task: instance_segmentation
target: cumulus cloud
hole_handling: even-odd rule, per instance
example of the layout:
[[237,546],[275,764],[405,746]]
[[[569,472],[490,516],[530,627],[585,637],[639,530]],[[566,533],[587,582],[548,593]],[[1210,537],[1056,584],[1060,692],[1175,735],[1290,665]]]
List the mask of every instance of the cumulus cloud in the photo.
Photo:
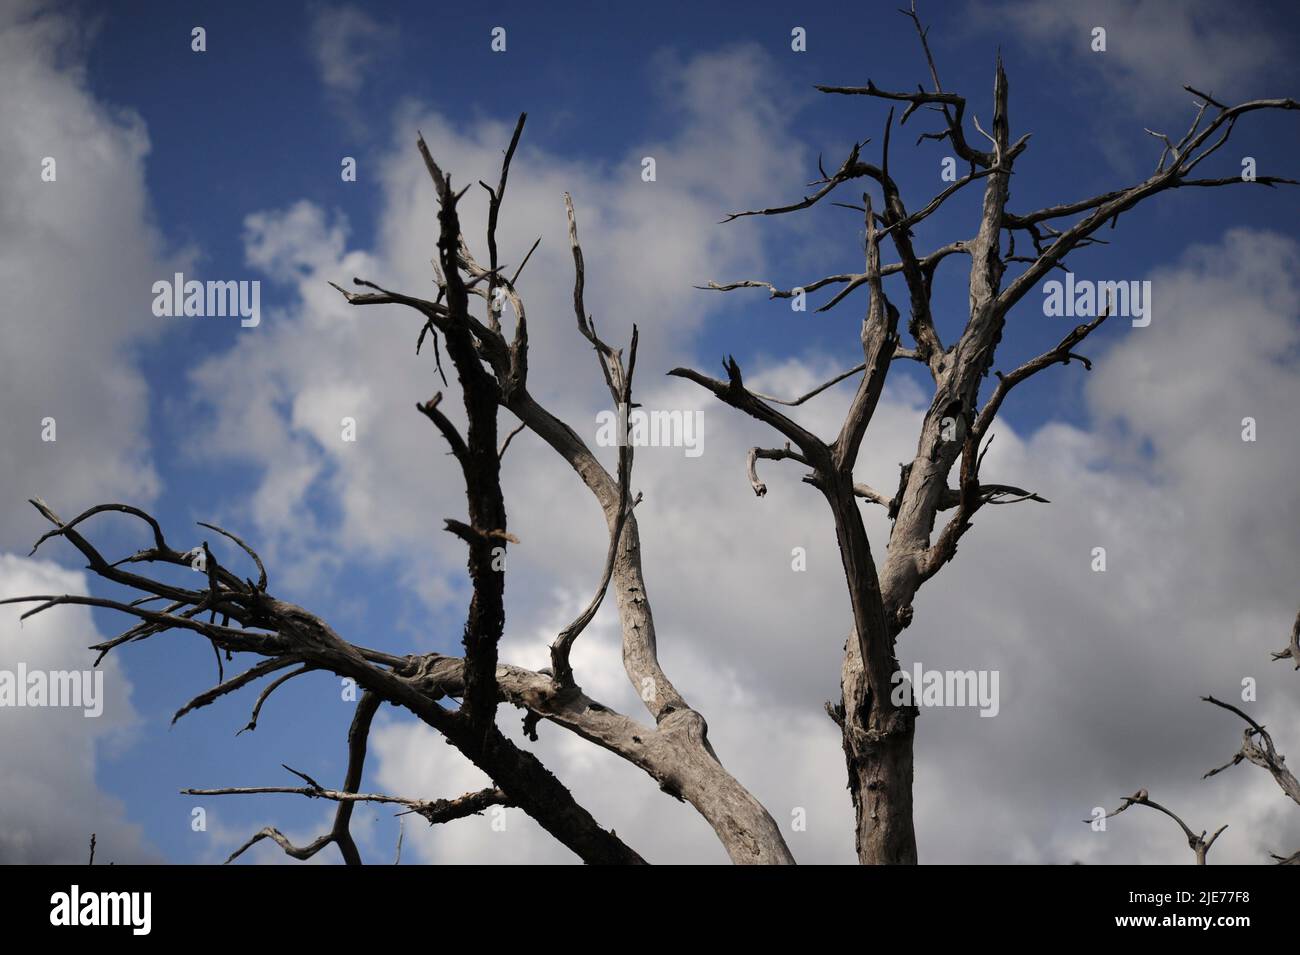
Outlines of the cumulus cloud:
[[[38,10],[34,4],[10,5],[0,16],[0,107],[7,120],[7,133],[0,144],[0,165],[10,172],[0,182],[0,281],[6,289],[6,320],[0,328],[0,349],[6,357],[5,373],[0,378],[0,446],[0,486],[7,492],[0,514],[0,547],[31,542],[41,521],[22,501],[36,493],[69,508],[108,496],[148,502],[159,489],[146,438],[147,387],[133,362],[132,346],[157,334],[162,327],[150,310],[152,283],[174,270],[152,225],[143,174],[149,139],[138,115],[101,103],[85,88],[83,33],[71,18]],[[50,434],[47,419],[53,419],[53,441],[41,440]],[[43,181],[43,170],[53,170],[54,181]]]
[[[1294,675],[1268,660],[1294,615],[1297,493],[1286,462],[1295,448],[1282,423],[1299,398],[1295,344],[1300,316],[1292,239],[1238,229],[1150,275],[1159,304],[1150,328],[1123,330],[1123,339],[1098,359],[1084,393],[1094,430],[1048,425],[1022,440],[1002,426],[989,460],[990,473],[1039,490],[1053,505],[1018,505],[982,515],[956,562],[917,602],[917,622],[903,640],[905,661],[1002,669],[1003,715],[974,723],[950,712],[923,715],[918,736],[918,789],[938,820],[921,831],[922,848],[932,855],[1010,861],[1185,862],[1187,850],[1167,819],[1123,817],[1112,822],[1110,837],[1079,824],[1094,805],[1118,806],[1117,797],[1144,786],[1198,827],[1232,826],[1215,850],[1223,862],[1260,862],[1264,844],[1286,847],[1300,838],[1300,826],[1267,774],[1238,772],[1199,783],[1201,772],[1224,761],[1239,742],[1234,718],[1199,701],[1205,693],[1239,701],[1243,677],[1259,680],[1259,702],[1248,706],[1277,726],[1295,724]],[[1252,444],[1241,440],[1241,418],[1250,414],[1282,428]],[[1088,558],[1097,545],[1107,549],[1107,572],[1093,573]],[[967,792],[970,797],[940,810],[938,793]]]
[[[115,659],[109,656],[100,667],[103,674],[101,716],[90,718],[78,707],[0,707],[0,752],[4,752],[5,772],[0,778],[0,864],[65,864],[86,862],[91,833],[97,834],[96,860],[121,863],[157,862],[160,858],[144,841],[139,824],[128,821],[121,801],[97,788],[96,774],[100,756],[126,744],[138,719],[131,703],[131,684]],[[0,605],[0,671],[17,672],[85,671],[91,667],[96,655],[86,647],[101,640],[87,607],[61,607],[19,622],[26,605]],[[0,599],[16,596],[86,592],[86,574],[64,570],[49,562],[0,554]]]
[[[224,460],[249,459],[264,470],[249,516],[297,547],[310,565],[321,530],[309,493],[326,493],[336,503],[347,548],[381,557],[432,544],[449,567],[461,564],[456,544],[438,531],[442,517],[462,507],[452,482],[428,481],[447,461],[413,405],[439,387],[429,344],[418,358],[413,349],[420,323],[398,309],[353,309],[326,283],[359,276],[419,294],[431,288],[436,209],[428,175],[411,141],[419,128],[441,163],[459,182],[494,176],[511,126],[487,120],[463,129],[409,106],[398,115],[392,152],[380,163],[385,200],[376,250],[345,250],[346,224],[307,203],[249,216],[245,241],[248,263],[280,278],[294,278],[298,301],[269,315],[259,333],[195,370],[196,392],[212,414],[209,427],[197,433],[196,453]],[[605,337],[625,342],[635,321],[644,329],[639,365],[653,376],[683,354],[702,318],[691,282],[731,271],[758,255],[754,232],[716,229],[718,194],[754,199],[769,181],[798,181],[800,153],[762,148],[773,122],[771,83],[755,48],[739,48],[701,62],[723,61],[732,74],[726,107],[738,116],[721,128],[712,119],[716,104],[702,84],[688,85],[674,105],[684,116],[680,131],[667,141],[646,144],[608,168],[572,162],[532,148],[526,136],[514,163],[501,229],[503,262],[518,264],[538,234],[543,238],[521,281],[534,330],[530,360],[536,391],[562,414],[591,420],[602,383],[572,324],[572,271],[562,193],[573,193],[588,259],[587,303]],[[481,259],[486,203],[477,188],[462,203],[465,232]],[[521,462],[547,459],[549,451],[523,441],[510,452]],[[657,157],[658,182],[642,183],[640,157],[648,153]],[[343,417],[357,419],[357,442],[341,441]],[[418,518],[394,504],[422,500]],[[685,76],[705,69],[693,62]]]
[[308,42],[310,50],[326,93],[349,120],[357,121],[353,112],[355,99],[367,81],[367,74],[396,40],[396,31],[392,25],[380,22],[360,7],[351,4],[319,5],[312,11]]
[[[1234,101],[1248,92],[1247,87],[1286,61],[1285,51],[1278,37],[1261,19],[1241,17],[1232,7],[1206,0],[1148,0],[1136,3],[1119,0],[1096,0],[1087,4],[1060,4],[1045,0],[1016,0],[1000,3],[978,0],[971,5],[972,16],[989,28],[1016,30],[1042,54],[1065,55],[1064,66],[1083,88],[1101,87],[1120,94],[1121,100],[1139,109],[1188,103],[1185,84]],[[1106,29],[1106,52],[1097,54],[1091,49],[1094,28]]]

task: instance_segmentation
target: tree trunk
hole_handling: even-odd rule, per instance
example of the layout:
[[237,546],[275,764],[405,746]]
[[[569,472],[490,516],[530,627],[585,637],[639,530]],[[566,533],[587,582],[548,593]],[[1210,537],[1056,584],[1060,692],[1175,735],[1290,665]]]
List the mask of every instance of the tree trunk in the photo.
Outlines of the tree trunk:
[[843,711],[842,733],[849,785],[855,811],[856,849],[860,863],[877,865],[912,864],[918,863],[913,816],[913,753],[916,711],[913,707],[876,706],[862,666],[856,634],[847,641],[842,675]]
[[917,864],[912,802],[913,748],[916,708],[896,704],[890,696],[898,666],[894,651],[899,625],[888,614],[862,519],[854,494],[851,473],[839,472],[823,489],[834,514],[841,556],[853,610],[854,630],[846,644],[842,673],[842,702],[835,716],[841,724],[848,776],[856,817],[856,847],[862,864]]

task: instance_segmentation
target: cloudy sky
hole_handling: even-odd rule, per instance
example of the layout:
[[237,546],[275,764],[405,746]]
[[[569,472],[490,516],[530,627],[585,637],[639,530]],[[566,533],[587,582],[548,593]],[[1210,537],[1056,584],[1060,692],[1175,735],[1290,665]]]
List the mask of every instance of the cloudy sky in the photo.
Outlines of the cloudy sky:
[[[706,719],[721,760],[772,811],[800,862],[852,862],[854,834],[838,733],[821,706],[838,695],[839,661],[850,617],[829,513],[796,466],[768,463],[765,499],[749,491],[744,452],[771,435],[665,371],[682,363],[713,373],[733,353],[756,389],[793,396],[860,361],[861,298],[826,314],[798,313],[759,292],[699,292],[705,282],[762,277],[786,287],[861,265],[860,221],[842,208],[719,225],[727,211],[792,201],[858,139],[874,161],[886,112],[879,102],[817,95],[813,83],[909,88],[928,79],[910,22],[887,3],[702,11],[692,4],[552,9],[486,5],[434,17],[426,4],[87,4],[2,0],[0,11],[0,283],[5,291],[0,336],[0,592],[108,592],[59,541],[26,556],[43,526],[25,499],[39,495],[64,516],[112,499],[152,508],[177,540],[200,541],[199,519],[234,529],[263,553],[274,593],[321,613],[348,640],[397,652],[457,651],[466,598],[463,546],[440,527],[464,508],[459,479],[427,421],[411,408],[439,387],[430,353],[414,354],[418,322],[398,308],[350,310],[326,283],[360,277],[426,295],[436,232],[434,197],[414,143],[418,129],[455,183],[494,180],[517,113],[529,112],[502,219],[502,261],[514,263],[541,237],[525,276],[534,392],[591,442],[607,399],[594,358],[574,332],[563,192],[573,194],[587,255],[587,304],[605,338],[621,342],[639,324],[638,401],[702,414],[703,454],[656,447],[637,454],[638,515],[663,667]],[[1097,834],[1080,820],[1142,786],[1198,829],[1230,824],[1211,861],[1257,863],[1300,846],[1300,811],[1254,766],[1200,780],[1237,749],[1241,727],[1198,697],[1239,698],[1243,678],[1259,683],[1251,710],[1300,759],[1300,676],[1268,656],[1284,644],[1299,601],[1300,192],[1233,187],[1160,195],[1070,262],[1080,279],[1152,281],[1152,324],[1108,323],[1089,343],[1092,373],[1074,364],[1040,375],[1009,399],[984,474],[1051,500],[983,510],[954,564],[923,589],[899,648],[904,666],[999,671],[1000,713],[930,709],[918,720],[915,794],[920,860],[939,863],[1188,862],[1191,855],[1172,821],[1136,810]],[[169,727],[172,712],[216,678],[210,646],[179,632],[135,645],[105,661],[105,714],[0,709],[0,862],[78,862],[93,831],[104,861],[217,862],[264,824],[306,841],[322,831],[331,808],[287,795],[196,800],[180,788],[291,784],[280,763],[339,782],[352,706],[329,675],[295,679],[267,704],[256,731],[238,736],[254,696],[230,697]],[[1011,187],[1015,212],[1102,192],[1146,177],[1160,150],[1144,127],[1181,135],[1195,112],[1185,82],[1225,100],[1300,95],[1299,25],[1281,5],[1147,2],[923,4],[943,82],[989,119],[995,50],[1008,64],[1012,134],[1034,133]],[[536,438],[521,434],[506,457],[505,487],[512,532],[504,660],[541,668],[551,640],[589,598],[606,550],[603,518],[569,468]],[[725,862],[708,824],[633,767],[551,726],[534,748],[596,817],[653,862]],[[487,781],[453,749],[402,712],[380,711],[363,789],[426,798],[456,796]],[[515,809],[500,832],[485,815],[434,829],[406,822],[403,862],[573,862],[573,857]],[[2,608],[0,669],[89,667],[88,645],[127,626],[109,614],[62,607],[23,624]],[[929,380],[896,366],[860,457],[859,478],[888,489],[913,453]],[[262,320],[155,317],[152,284],[178,271],[197,279],[260,280]],[[1206,175],[1236,175],[1251,156],[1262,174],[1300,176],[1300,120],[1284,114],[1247,116]],[[593,697],[640,716],[621,666],[615,613],[606,607],[576,646],[577,678]],[[937,192],[945,143],[912,143],[928,121],[921,112],[895,140],[892,167],[913,209]],[[1011,317],[995,367],[1006,369],[1054,344],[1076,320],[1044,316],[1035,291]],[[921,250],[973,235],[979,200],[972,192],[916,230]],[[391,860],[399,823],[383,809],[358,811],[353,829],[368,860]],[[964,319],[965,275],[952,263],[935,282],[940,334],[950,343]],[[803,424],[832,436],[852,393],[849,382],[797,410]],[[94,529],[107,552],[139,547],[138,528],[107,517]],[[477,188],[465,197],[467,235],[480,236],[486,204]],[[868,515],[876,553],[883,553],[889,527],[878,508]],[[502,727],[522,744],[516,710],[502,709]],[[340,441],[341,417],[357,419],[357,441]],[[1108,30],[1104,54],[1088,47],[1096,26]],[[807,571],[791,570],[792,548],[806,548]],[[806,29],[807,51],[791,51],[793,28]],[[1090,569],[1097,546],[1107,548],[1107,572]],[[193,27],[206,29],[206,52],[191,50]],[[57,441],[41,441],[45,417],[57,420]],[[283,862],[274,845],[247,859]]]

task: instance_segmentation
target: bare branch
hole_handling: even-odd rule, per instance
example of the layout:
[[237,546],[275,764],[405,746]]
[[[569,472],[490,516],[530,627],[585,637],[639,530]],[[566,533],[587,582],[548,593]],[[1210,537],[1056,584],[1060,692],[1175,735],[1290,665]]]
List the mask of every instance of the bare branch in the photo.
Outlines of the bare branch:
[[897,326],[898,312],[885,296],[880,275],[879,241],[869,195],[864,193],[866,248],[866,272],[870,295],[867,315],[862,323],[860,335],[866,371],[859,385],[832,449],[835,469],[851,473],[863,437],[883,391],[885,379],[898,343]]
[[487,232],[487,239],[489,251],[489,270],[492,275],[488,285],[489,317],[489,326],[494,330],[500,330],[500,318],[496,302],[495,292],[499,279],[495,276],[498,267],[497,228],[500,209],[505,194],[510,164],[521,137],[527,114],[521,113],[516,124],[513,134],[503,160],[498,187],[494,190],[482,183],[490,195]]
[[[746,288],[764,288],[768,290],[770,299],[790,299],[800,292],[809,293],[830,285],[845,285],[842,289],[825,304],[815,310],[820,313],[829,311],[857,289],[866,285],[867,277],[864,273],[844,273],[828,276],[803,286],[782,290],[768,281],[748,280],[723,284],[712,282],[696,288],[723,292]],[[939,263],[954,253],[969,253],[969,247],[966,241],[954,241],[917,260],[922,273],[927,276],[932,276]],[[905,264],[900,262],[882,265],[880,273],[882,277],[904,272]]]
[[1292,659],[1295,665],[1294,669],[1300,670],[1300,613],[1298,613],[1292,628],[1289,646],[1280,651],[1271,654],[1274,661],[1286,659]]
[[752,488],[758,497],[766,496],[767,486],[758,478],[756,464],[759,458],[776,461],[783,460],[794,460],[807,465],[807,459],[800,453],[792,450],[788,442],[783,449],[767,449],[756,447],[750,449],[747,456],[747,471]]
[[[600,582],[593,598],[575,620],[560,633],[551,648],[552,671],[555,682],[562,690],[575,686],[573,671],[569,659],[574,642],[594,617],[603,600],[613,575],[624,528],[634,506],[640,499],[630,500],[630,484],[633,453],[624,418],[619,445],[619,510],[610,533],[607,554]],[[631,387],[637,351],[639,332],[634,324],[629,353],[629,360],[626,371],[616,353],[603,357],[609,371],[610,380],[619,383],[620,391],[617,397],[619,409],[627,409],[631,404]],[[576,229],[570,205],[571,234],[577,251]],[[575,261],[580,262],[580,249],[575,254]],[[595,340],[594,329],[591,338]]]
[[[226,862],[230,863],[262,839],[271,838],[291,857],[301,860],[309,859],[326,846],[332,843],[338,846],[346,865],[361,865],[362,859],[349,830],[355,800],[345,799],[339,802],[331,831],[304,847],[296,847],[276,829],[269,827],[262,829],[229,856]],[[370,725],[381,701],[377,695],[366,691],[359,701],[348,736],[349,759],[342,793],[357,794],[361,780],[368,742]],[[323,792],[318,783],[303,774],[290,770],[309,782],[311,789]],[[202,791],[212,795],[221,791]]]
[[201,526],[211,529],[233,541],[252,558],[259,571],[259,579],[256,586],[258,590],[263,591],[267,589],[268,582],[266,570],[260,557],[248,544],[239,537],[214,524],[203,522],[196,522]]
[[721,222],[726,223],[742,217],[780,215],[809,208],[831,193],[842,183],[866,176],[878,178],[882,175],[882,171],[871,165],[859,162],[860,149],[870,141],[866,140],[860,143],[854,143],[847,157],[835,173],[821,180],[822,188],[798,201],[787,205],[739,212],[728,214]]
[[[282,656],[261,661],[242,673],[198,695],[183,706],[173,715],[171,723],[175,724],[181,717],[194,710],[208,705],[220,698],[238,690],[262,677],[300,662],[300,658],[293,656]],[[256,710],[254,716],[248,728],[252,728],[256,721]],[[261,697],[256,707],[260,711]]]
[[674,368],[667,373],[671,376],[685,378],[703,386],[724,402],[771,426],[798,447],[813,466],[819,466],[823,462],[829,462],[830,450],[823,441],[772,407],[745,388],[740,368],[734,357],[728,356],[723,363],[729,379],[724,382],[685,368]]
[[[1233,713],[1245,720],[1250,726],[1244,731],[1241,749],[1228,763],[1204,773],[1203,778],[1209,778],[1228,768],[1246,760],[1267,770],[1273,777],[1285,794],[1300,805],[1300,782],[1285,765],[1285,758],[1276,751],[1272,738],[1264,727],[1239,708],[1210,696],[1204,696],[1203,700]],[[1262,745],[1256,744],[1256,738]]]
[[[328,789],[310,785],[299,787],[233,787],[210,789],[183,789],[181,794],[205,796],[229,795],[282,794],[298,795],[343,803],[364,802],[405,806],[406,813],[419,814],[432,824],[444,823],[479,814],[494,805],[509,807],[511,803],[505,793],[497,787],[491,787],[451,799],[425,800],[382,794],[368,794]],[[267,829],[258,834],[262,838],[273,838]],[[255,840],[251,840],[240,852],[249,847]]]
[[[1205,865],[1208,852],[1219,836],[1229,826],[1223,825],[1207,840],[1205,830],[1198,835],[1192,831],[1182,819],[1166,807],[1149,799],[1147,790],[1141,789],[1131,796],[1124,797],[1122,804],[1103,818],[1111,818],[1126,810],[1131,806],[1138,805],[1146,806],[1162,813],[1175,821],[1183,831],[1189,846],[1194,852],[1196,865]],[[1094,820],[1083,820],[1089,824]]]
[[[428,401],[421,404],[417,403],[416,408],[432,421],[446,440],[453,454],[463,469],[469,465],[469,452],[464,439],[450,420],[439,408],[443,396],[441,392],[437,392]],[[500,453],[504,454],[504,447]]]
[[513,429],[512,429],[502,443],[498,453],[498,458],[503,459],[506,451],[514,437],[522,431],[526,429],[526,424],[521,423]]
[[755,397],[771,403],[794,407],[800,405],[837,384],[865,370],[866,364],[862,363],[830,379],[797,398],[788,400],[756,391],[752,392]]
[[246,731],[252,731],[256,729],[258,719],[263,705],[276,690],[289,681],[300,675],[318,670],[320,668],[313,664],[305,664],[300,668],[289,673],[281,676],[267,685],[259,695],[256,701],[248,724],[235,735],[239,735]]
[[992,424],[1005,398],[1012,388],[1038,372],[1055,364],[1068,364],[1072,359],[1080,362],[1086,370],[1091,370],[1091,361],[1072,350],[1101,325],[1113,313],[1114,301],[1108,298],[1107,305],[1097,317],[1090,322],[1076,327],[1069,333],[1052,349],[1026,362],[1007,374],[997,373],[998,383],[988,401],[980,412],[972,431],[977,438],[982,438]]

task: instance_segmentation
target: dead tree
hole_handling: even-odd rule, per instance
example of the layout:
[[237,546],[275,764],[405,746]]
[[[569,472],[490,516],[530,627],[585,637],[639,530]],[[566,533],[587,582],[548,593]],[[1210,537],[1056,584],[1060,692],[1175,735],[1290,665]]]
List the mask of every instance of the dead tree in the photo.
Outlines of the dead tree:
[[1207,830],[1202,830],[1198,835],[1178,816],[1166,807],[1150,799],[1146,789],[1140,789],[1132,795],[1124,798],[1122,804],[1116,809],[1102,817],[1108,819],[1116,816],[1134,805],[1146,806],[1158,811],[1171,818],[1179,825],[1186,837],[1189,846],[1194,852],[1196,865],[1206,865],[1209,849],[1223,832],[1228,828],[1226,824],[1218,829],[1211,837],[1206,838]]
[[[828,710],[840,726],[856,817],[858,857],[863,863],[915,863],[917,859],[911,792],[916,709],[890,701],[897,637],[912,621],[917,591],[951,560],[983,505],[1042,499],[1018,488],[983,482],[980,468],[994,422],[1011,389],[1042,370],[1074,360],[1091,367],[1075,350],[1106,319],[1109,309],[1069,332],[1056,347],[996,376],[996,384],[981,403],[981,392],[1012,309],[1074,251],[1102,241],[1095,233],[1154,195],[1185,187],[1216,187],[1246,182],[1240,175],[1201,179],[1190,174],[1225,144],[1240,117],[1260,110],[1300,110],[1293,99],[1264,99],[1229,106],[1188,86],[1197,106],[1193,122],[1177,142],[1157,133],[1164,147],[1152,176],[1130,186],[1028,212],[1014,212],[1010,199],[1014,168],[1030,142],[1028,133],[1013,139],[1008,107],[1010,86],[999,54],[995,69],[992,122],[986,131],[961,95],[944,90],[914,3],[910,11],[928,67],[932,89],[893,91],[875,86],[818,86],[821,92],[906,104],[900,126],[920,110],[936,113],[941,125],[917,139],[944,142],[968,167],[968,173],[910,212],[890,171],[893,106],[885,120],[880,165],[867,162],[857,141],[838,168],[809,184],[816,190],[790,204],[730,214],[725,221],[798,212],[829,198],[842,184],[864,180],[880,191],[877,202],[864,191],[861,206],[839,203],[864,215],[866,264],[861,272],[830,274],[785,290],[768,281],[710,282],[710,289],[766,288],[773,299],[837,289],[817,311],[828,311],[864,287],[868,296],[860,331],[863,362],[797,399],[784,400],[749,390],[734,357],[724,360],[725,379],[716,379],[683,367],[670,373],[701,384],[723,402],[770,426],[785,441],[781,448],[755,448],[748,457],[749,478],[756,494],[767,491],[756,472],[756,459],[794,461],[809,468],[804,480],[822,493],[833,515],[854,624],[842,664],[842,699]],[[926,368],[935,385],[912,462],[904,465],[894,494],[858,483],[853,472],[892,363],[896,360],[913,360]],[[983,206],[973,234],[925,252],[913,247],[912,228],[939,212],[950,197],[975,183],[983,184]],[[959,338],[947,346],[941,341],[930,302],[936,269],[963,256],[969,259],[969,310]],[[837,435],[829,440],[809,431],[777,407],[798,405],[853,375],[861,376]],[[871,551],[859,502],[882,507],[892,524],[887,551],[879,565]],[[901,276],[907,300],[909,345],[902,341],[899,310],[885,293],[885,278]],[[1263,175],[1250,182],[1269,187],[1295,181]],[[898,260],[882,264],[881,243],[888,239]],[[967,138],[967,118],[988,149]],[[953,514],[936,534],[936,520],[944,510]]]
[[[1263,768],[1271,774],[1285,795],[1300,805],[1300,782],[1285,765],[1285,757],[1277,752],[1272,739],[1266,728],[1237,707],[1218,700],[1212,696],[1207,696],[1202,699],[1240,716],[1249,725],[1243,732],[1243,741],[1240,749],[1229,762],[1205,773],[1203,778],[1209,778],[1245,760]],[[1295,865],[1300,864],[1300,849],[1287,856],[1272,854],[1272,858],[1279,864]]]
[[[1237,707],[1207,695],[1203,700],[1235,714],[1248,724],[1244,731],[1241,747],[1229,762],[1205,773],[1203,778],[1209,778],[1245,760],[1268,771],[1288,798],[1300,805],[1300,782],[1285,765],[1285,757],[1277,752],[1272,739],[1266,728]],[[1300,612],[1298,612],[1292,627],[1289,644],[1284,650],[1271,653],[1273,661],[1291,659],[1295,664],[1293,669],[1300,669]],[[1280,865],[1300,865],[1300,849],[1286,856],[1274,853],[1270,856]]]
[[[40,500],[31,502],[53,526],[35,545],[60,536],[83,554],[93,574],[143,595],[130,601],[69,594],[38,595],[4,602],[38,602],[24,617],[68,603],[114,609],[139,620],[128,631],[95,646],[101,657],[119,646],[172,630],[187,630],[211,641],[218,660],[218,684],[181,707],[175,718],[270,676],[252,708],[251,729],[270,694],[293,678],[319,670],[352,679],[363,690],[348,736],[348,764],[342,788],[332,790],[294,769],[306,786],[185,790],[204,795],[286,792],[338,802],[333,827],[307,846],[295,846],[275,828],[262,829],[230,857],[267,838],[296,858],[307,859],[333,843],[349,865],[362,862],[349,826],[357,802],[390,803],[438,824],[498,805],[519,807],[586,863],[642,863],[640,853],[598,822],[530,751],[515,744],[497,726],[498,705],[504,701],[524,710],[523,731],[534,740],[543,719],[639,766],[669,795],[692,804],[708,821],[735,863],[793,863],[774,818],[722,765],[709,743],[705,718],[688,704],[658,663],[655,628],[644,579],[632,483],[633,448],[624,432],[615,475],[608,472],[578,433],[537,402],[528,389],[528,324],[518,282],[528,255],[511,274],[498,258],[497,228],[511,162],[527,117],[520,115],[495,188],[482,183],[489,196],[486,265],[476,261],[462,234],[457,208],[460,198],[420,137],[416,142],[438,196],[436,299],[417,298],[354,279],[361,291],[338,290],[354,306],[401,305],[419,316],[419,345],[431,335],[440,375],[444,345],[460,383],[467,424],[464,434],[443,410],[441,391],[416,407],[444,439],[464,478],[468,519],[446,519],[446,530],[466,543],[472,592],[463,634],[464,656],[396,655],[349,642],[319,616],[271,595],[263,561],[243,539],[214,525],[203,525],[241,548],[257,569],[256,581],[221,564],[207,546],[180,550],[169,544],[157,519],[124,503],[96,506],[66,522]],[[505,548],[518,540],[509,533],[500,471],[511,437],[499,439],[498,413],[504,407],[569,463],[603,511],[610,534],[604,568],[592,600],[551,646],[551,668],[535,672],[498,661],[498,644],[504,631]],[[405,709],[436,730],[493,781],[488,789],[451,799],[426,800],[359,792],[372,719],[383,703]],[[570,662],[570,652],[611,588],[618,606],[625,670],[654,721],[649,726],[590,698],[580,687]],[[573,300],[578,330],[595,354],[614,403],[630,406],[637,348],[635,327],[626,357],[599,337],[582,299],[585,271],[572,202],[565,196],[575,273]],[[123,559],[108,560],[79,530],[94,516],[109,512],[131,515],[149,528],[153,544]],[[183,586],[127,568],[165,566],[201,568],[202,585]],[[227,679],[223,663],[238,653],[263,659]],[[506,301],[515,315],[509,338],[501,323]],[[486,306],[481,319],[470,306],[479,298]]]
[[[1300,805],[1300,782],[1285,765],[1285,757],[1277,752],[1272,739],[1265,727],[1239,708],[1207,694],[1202,700],[1235,714],[1247,723],[1240,749],[1227,763],[1204,773],[1202,779],[1208,779],[1245,760],[1267,770],[1287,797]],[[1197,837],[1176,814],[1149,799],[1146,789],[1141,789],[1131,797],[1125,797],[1123,804],[1104,818],[1110,818],[1133,805],[1147,805],[1164,813],[1179,823],[1187,837],[1189,845],[1196,855],[1196,863],[1204,866],[1209,848],[1227,826],[1223,826],[1206,842],[1204,831]],[[1297,640],[1300,636],[1300,612],[1292,628],[1290,645],[1287,649],[1272,654],[1273,660],[1296,659]],[[1300,865],[1300,849],[1286,857],[1272,852],[1271,857],[1279,865]]]

